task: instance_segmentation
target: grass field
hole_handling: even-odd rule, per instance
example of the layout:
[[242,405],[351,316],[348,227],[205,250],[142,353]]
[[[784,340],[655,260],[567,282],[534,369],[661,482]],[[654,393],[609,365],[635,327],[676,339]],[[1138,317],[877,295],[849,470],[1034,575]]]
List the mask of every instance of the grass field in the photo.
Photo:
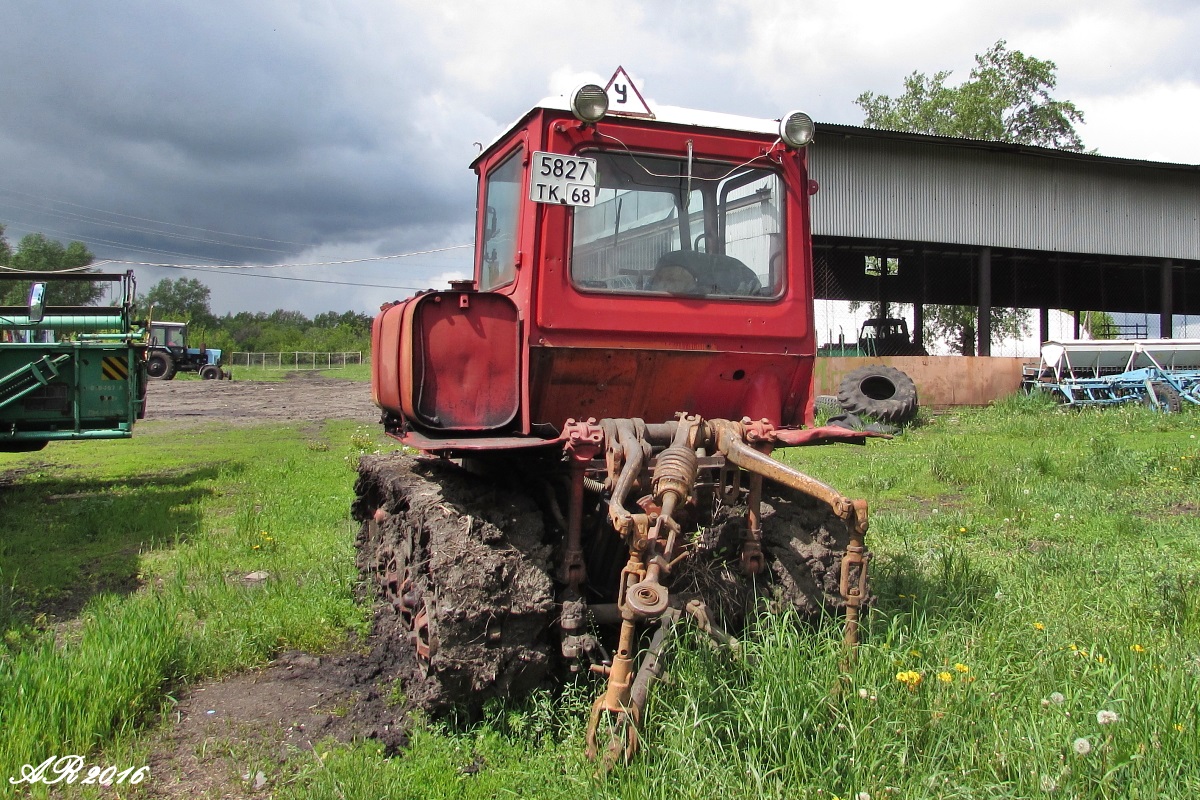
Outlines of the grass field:
[[[262,381],[285,381],[289,375],[296,374],[296,370],[284,368],[280,369],[255,366],[236,366],[224,368],[232,375],[233,380]],[[370,380],[370,363],[352,364],[339,368],[315,370],[304,370],[301,372],[314,372],[326,377],[366,382]],[[173,380],[202,380],[197,373],[178,373]]]
[[[484,721],[470,725],[418,724],[408,752],[387,760],[373,742],[321,745],[322,757],[286,765],[270,776],[278,798],[671,797],[888,798],[1187,797],[1200,789],[1200,413],[1162,416],[1138,407],[1073,414],[1027,399],[925,418],[891,442],[792,450],[785,459],[871,505],[874,607],[854,666],[844,673],[836,628],[808,629],[785,617],[766,617],[737,657],[685,640],[672,653],[670,679],[651,700],[646,752],[633,765],[600,777],[580,755],[590,687],[490,706]],[[353,601],[352,461],[377,446],[375,433],[350,424],[173,431],[167,423],[146,423],[131,442],[55,445],[40,453],[1,457],[0,528],[0,781],[44,755],[118,751],[132,764],[172,694],[191,681],[259,665],[286,647],[319,652],[344,645],[348,631],[363,632],[368,613]],[[273,574],[267,590],[247,591],[236,578],[257,569]]]

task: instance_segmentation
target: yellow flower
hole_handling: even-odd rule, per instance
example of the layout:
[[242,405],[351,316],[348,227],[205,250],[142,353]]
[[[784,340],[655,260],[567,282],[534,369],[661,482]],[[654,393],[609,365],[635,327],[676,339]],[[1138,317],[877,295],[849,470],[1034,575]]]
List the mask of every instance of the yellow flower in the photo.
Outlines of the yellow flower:
[[910,690],[914,690],[920,685],[923,680],[922,674],[916,671],[909,670],[897,673],[896,680],[906,685]]
[[1101,654],[1097,654],[1096,657],[1097,662],[1102,664],[1106,661],[1105,657]]
[[1130,650],[1136,653],[1141,653],[1145,652],[1145,648],[1139,644],[1130,645]]
[[965,527],[960,527],[959,530],[960,533],[965,533],[967,532],[967,528]]
[[961,663],[955,663],[954,668],[957,672],[965,674],[969,672],[970,670],[969,666]]
[[1044,623],[1040,622],[1036,622],[1032,624],[1034,629],[1040,631],[1044,631],[1045,627]]
[[259,550],[261,546],[257,545],[253,545],[252,548],[254,550]]
[[1178,732],[1182,732],[1183,730],[1183,725],[1179,723],[1175,723],[1173,727]]
[[937,677],[939,681],[946,683],[952,682],[953,678],[952,673],[945,671],[938,673]]
[[922,655],[920,651],[916,649],[912,649],[909,653],[910,656],[919,658]]

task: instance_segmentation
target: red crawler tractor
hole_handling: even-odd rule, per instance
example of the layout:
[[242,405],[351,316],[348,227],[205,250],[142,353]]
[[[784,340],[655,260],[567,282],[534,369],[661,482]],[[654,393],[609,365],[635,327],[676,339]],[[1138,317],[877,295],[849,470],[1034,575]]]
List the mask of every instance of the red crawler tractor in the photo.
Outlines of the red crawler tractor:
[[490,696],[519,694],[558,671],[596,671],[608,680],[590,716],[589,750],[611,761],[635,751],[647,690],[659,672],[662,643],[676,622],[686,617],[722,641],[764,597],[809,616],[844,612],[847,642],[856,642],[859,610],[867,602],[866,505],[769,456],[775,447],[863,441],[868,433],[812,426],[814,340],[809,198],[817,189],[805,166],[814,123],[802,112],[769,121],[645,105],[619,70],[608,90],[592,85],[537,105],[482,151],[473,166],[480,177],[474,278],[383,307],[374,322],[372,390],[390,436],[432,458],[401,454],[363,458],[359,477],[360,566],[378,587],[378,632],[414,652],[418,668],[406,696],[431,708],[477,705]]

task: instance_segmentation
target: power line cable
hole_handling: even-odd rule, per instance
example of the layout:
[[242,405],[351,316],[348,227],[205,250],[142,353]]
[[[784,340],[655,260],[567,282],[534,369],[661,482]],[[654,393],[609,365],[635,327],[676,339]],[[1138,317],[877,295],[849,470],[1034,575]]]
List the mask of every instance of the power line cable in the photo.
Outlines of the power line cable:
[[0,191],[32,198],[46,202],[57,203],[142,222],[149,222],[160,225],[228,236],[251,239],[278,244],[284,244],[304,247],[306,244],[284,240],[280,240],[182,224],[114,212],[68,201],[50,198],[0,186]]
[[124,232],[149,234],[155,236],[184,240],[254,251],[282,253],[288,253],[284,249],[243,244],[167,231],[163,231],[148,227],[122,224],[95,217],[74,213],[41,208],[34,206],[0,202],[0,207],[25,211],[31,211],[55,218],[86,223],[114,229]]
[[[421,291],[430,287],[427,287],[371,284],[321,279],[303,278],[284,275],[273,275],[239,272],[227,272],[222,269],[192,266],[174,265],[146,265],[200,272],[219,273],[236,276],[289,281],[371,288],[394,289]],[[129,263],[127,262],[103,262],[107,263]]]
[[210,269],[216,271],[223,271],[243,269],[288,268],[330,266],[338,266],[350,264],[374,262],[424,255],[434,254],[473,247],[473,244],[461,244],[447,247],[380,256],[322,262],[292,263],[283,263],[263,265],[241,264],[210,265],[200,264],[181,264],[141,262],[111,259],[107,263],[112,263],[150,267]]
[[[125,250],[185,258],[197,258],[194,254],[184,253],[161,249],[144,247],[96,237],[80,237],[68,231],[50,227],[38,226],[42,228],[37,233],[52,233],[67,237],[74,241],[79,241],[87,245],[104,245]],[[11,220],[4,219],[0,221],[9,224],[13,224]]]

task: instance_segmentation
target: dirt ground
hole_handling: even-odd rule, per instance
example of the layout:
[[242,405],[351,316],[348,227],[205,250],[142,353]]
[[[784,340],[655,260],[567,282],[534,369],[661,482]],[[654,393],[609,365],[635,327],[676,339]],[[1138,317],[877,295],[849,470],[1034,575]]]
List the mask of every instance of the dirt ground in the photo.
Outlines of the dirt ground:
[[[403,653],[395,654],[364,641],[347,653],[317,656],[298,652],[284,653],[272,664],[258,670],[188,687],[175,695],[179,701],[157,730],[149,732],[151,777],[139,785],[133,796],[157,798],[269,798],[279,783],[320,762],[320,753],[313,750],[324,740],[376,739],[389,751],[405,744],[402,713],[389,699],[392,684],[401,669],[411,669]],[[376,426],[380,413],[371,401],[369,384],[298,372],[282,382],[240,381],[152,381],[148,388],[146,421],[171,420],[177,424],[222,422],[232,424],[350,419]],[[245,581],[252,586],[257,576],[249,575]]]
[[353,419],[373,424],[379,421],[380,412],[371,400],[369,383],[326,377],[310,371],[290,374],[288,380],[276,382],[256,381],[212,381],[190,380],[151,381],[148,386],[146,420],[163,420],[207,422],[220,421],[235,424],[255,424],[267,421],[316,421],[328,419]]

